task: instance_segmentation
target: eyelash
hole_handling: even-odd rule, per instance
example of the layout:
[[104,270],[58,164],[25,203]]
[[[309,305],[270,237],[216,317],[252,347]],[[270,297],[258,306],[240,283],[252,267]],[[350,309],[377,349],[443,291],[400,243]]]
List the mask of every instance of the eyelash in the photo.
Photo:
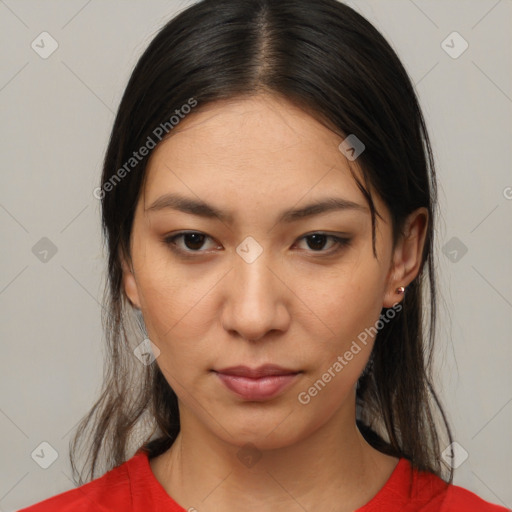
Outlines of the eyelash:
[[[194,256],[190,256],[196,253],[205,253],[208,251],[196,250],[185,250],[177,247],[176,242],[177,239],[182,238],[187,235],[195,234],[203,236],[207,239],[212,239],[209,236],[197,231],[188,231],[186,232],[181,232],[171,236],[164,237],[163,242],[167,246],[174,252],[185,257],[196,257]],[[320,232],[314,232],[300,238],[299,241],[304,240],[315,235],[320,235],[332,240],[335,244],[334,247],[329,250],[309,250],[308,252],[323,254],[327,256],[336,254],[344,248],[349,246],[351,242],[351,238],[345,238]]]

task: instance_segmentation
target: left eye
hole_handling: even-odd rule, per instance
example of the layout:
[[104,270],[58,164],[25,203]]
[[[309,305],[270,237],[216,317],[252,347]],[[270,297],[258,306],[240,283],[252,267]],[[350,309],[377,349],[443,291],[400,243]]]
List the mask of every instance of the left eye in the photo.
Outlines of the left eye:
[[[164,243],[170,246],[175,250],[183,253],[206,252],[202,249],[206,240],[213,240],[209,236],[199,232],[183,232],[164,238]],[[345,246],[349,245],[350,239],[322,233],[313,233],[299,238],[299,241],[307,241],[308,248],[315,252],[335,252]],[[328,240],[331,240],[331,246],[324,250]],[[183,242],[182,246],[176,242],[181,238]]]
[[[307,244],[309,248],[313,250],[313,252],[331,252],[334,248],[334,251],[340,248],[349,244],[350,240],[346,238],[342,238],[337,236],[324,234],[325,233],[314,233],[309,235],[304,236],[301,240],[307,240]],[[321,250],[325,248],[326,243],[329,239],[332,241],[331,248],[326,250]]]

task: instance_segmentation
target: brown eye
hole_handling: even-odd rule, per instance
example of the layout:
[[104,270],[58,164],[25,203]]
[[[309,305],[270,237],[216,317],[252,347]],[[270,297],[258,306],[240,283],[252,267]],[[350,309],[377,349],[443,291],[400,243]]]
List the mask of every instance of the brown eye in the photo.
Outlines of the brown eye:
[[[306,240],[308,248],[313,252],[328,253],[333,253],[350,244],[351,239],[345,238],[340,237],[323,233],[312,233],[314,234],[307,235],[302,238],[302,240]],[[325,251],[324,249],[330,239],[332,241],[331,245]]]
[[321,234],[314,234],[307,237],[308,243],[308,247],[314,250],[319,250],[323,249],[327,241],[328,237],[328,236]]
[[[212,239],[209,236],[199,232],[184,232],[169,236],[164,238],[164,243],[169,246],[175,251],[183,253],[206,252],[203,249],[206,241]],[[181,239],[183,243],[177,243]]]
[[197,233],[188,233],[183,235],[183,239],[185,246],[189,249],[194,250],[198,250],[202,247],[204,243],[205,235]]
[[[204,249],[205,243],[209,240],[213,240],[209,236],[199,232],[184,232],[169,236],[164,238],[164,243],[177,253],[186,254],[207,252]],[[328,254],[335,253],[351,243],[351,239],[330,235],[323,233],[314,233],[303,237],[302,236],[301,241],[306,240],[307,246],[307,250],[323,254]],[[211,248],[216,248],[214,243]],[[329,240],[332,243],[328,244]]]

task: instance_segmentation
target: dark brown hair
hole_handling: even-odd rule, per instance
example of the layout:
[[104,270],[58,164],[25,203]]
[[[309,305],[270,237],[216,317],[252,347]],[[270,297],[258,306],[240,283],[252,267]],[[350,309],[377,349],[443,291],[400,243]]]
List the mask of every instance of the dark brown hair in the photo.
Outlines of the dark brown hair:
[[[121,255],[130,256],[130,238],[135,208],[142,189],[148,156],[140,157],[134,169],[125,167],[135,151],[155,138],[157,127],[167,127],[171,137],[170,118],[193,97],[197,104],[196,112],[212,101],[248,96],[263,92],[277,95],[299,106],[340,135],[355,134],[367,147],[357,160],[363,179],[355,178],[370,207],[375,255],[375,215],[372,190],[385,202],[393,220],[393,243],[399,239],[407,215],[421,206],[428,210],[429,220],[420,274],[406,289],[402,310],[378,332],[370,361],[358,382],[357,398],[358,426],[369,443],[385,453],[409,459],[414,467],[442,475],[440,422],[448,444],[452,440],[449,426],[432,386],[431,371],[436,313],[436,292],[433,256],[437,197],[434,163],[426,126],[413,86],[397,55],[382,36],[363,16],[336,0],[202,0],[183,11],[161,29],[137,63],[125,91],[116,116],[104,162],[101,190],[103,227],[108,253],[108,281],[105,291],[104,322],[108,352],[101,395],[79,427],[71,444],[71,464],[76,475],[79,446],[85,447],[88,474],[74,479],[80,484],[126,461],[142,443],[152,458],[170,448],[180,430],[177,398],[156,364],[144,366],[133,356],[133,349],[140,341],[128,328],[135,314],[122,289]],[[424,313],[428,320],[426,327],[421,323]]]

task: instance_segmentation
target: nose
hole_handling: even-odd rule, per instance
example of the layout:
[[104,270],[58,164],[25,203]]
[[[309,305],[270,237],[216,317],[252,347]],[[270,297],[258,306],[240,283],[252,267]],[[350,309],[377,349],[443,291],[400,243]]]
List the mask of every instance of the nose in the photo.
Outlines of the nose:
[[249,263],[237,256],[234,263],[234,267],[231,271],[225,285],[225,299],[222,314],[222,324],[225,330],[244,339],[251,341],[258,341],[271,333],[284,332],[289,328],[291,318],[289,309],[291,292],[276,269],[269,266],[267,259],[262,255],[255,261]]

